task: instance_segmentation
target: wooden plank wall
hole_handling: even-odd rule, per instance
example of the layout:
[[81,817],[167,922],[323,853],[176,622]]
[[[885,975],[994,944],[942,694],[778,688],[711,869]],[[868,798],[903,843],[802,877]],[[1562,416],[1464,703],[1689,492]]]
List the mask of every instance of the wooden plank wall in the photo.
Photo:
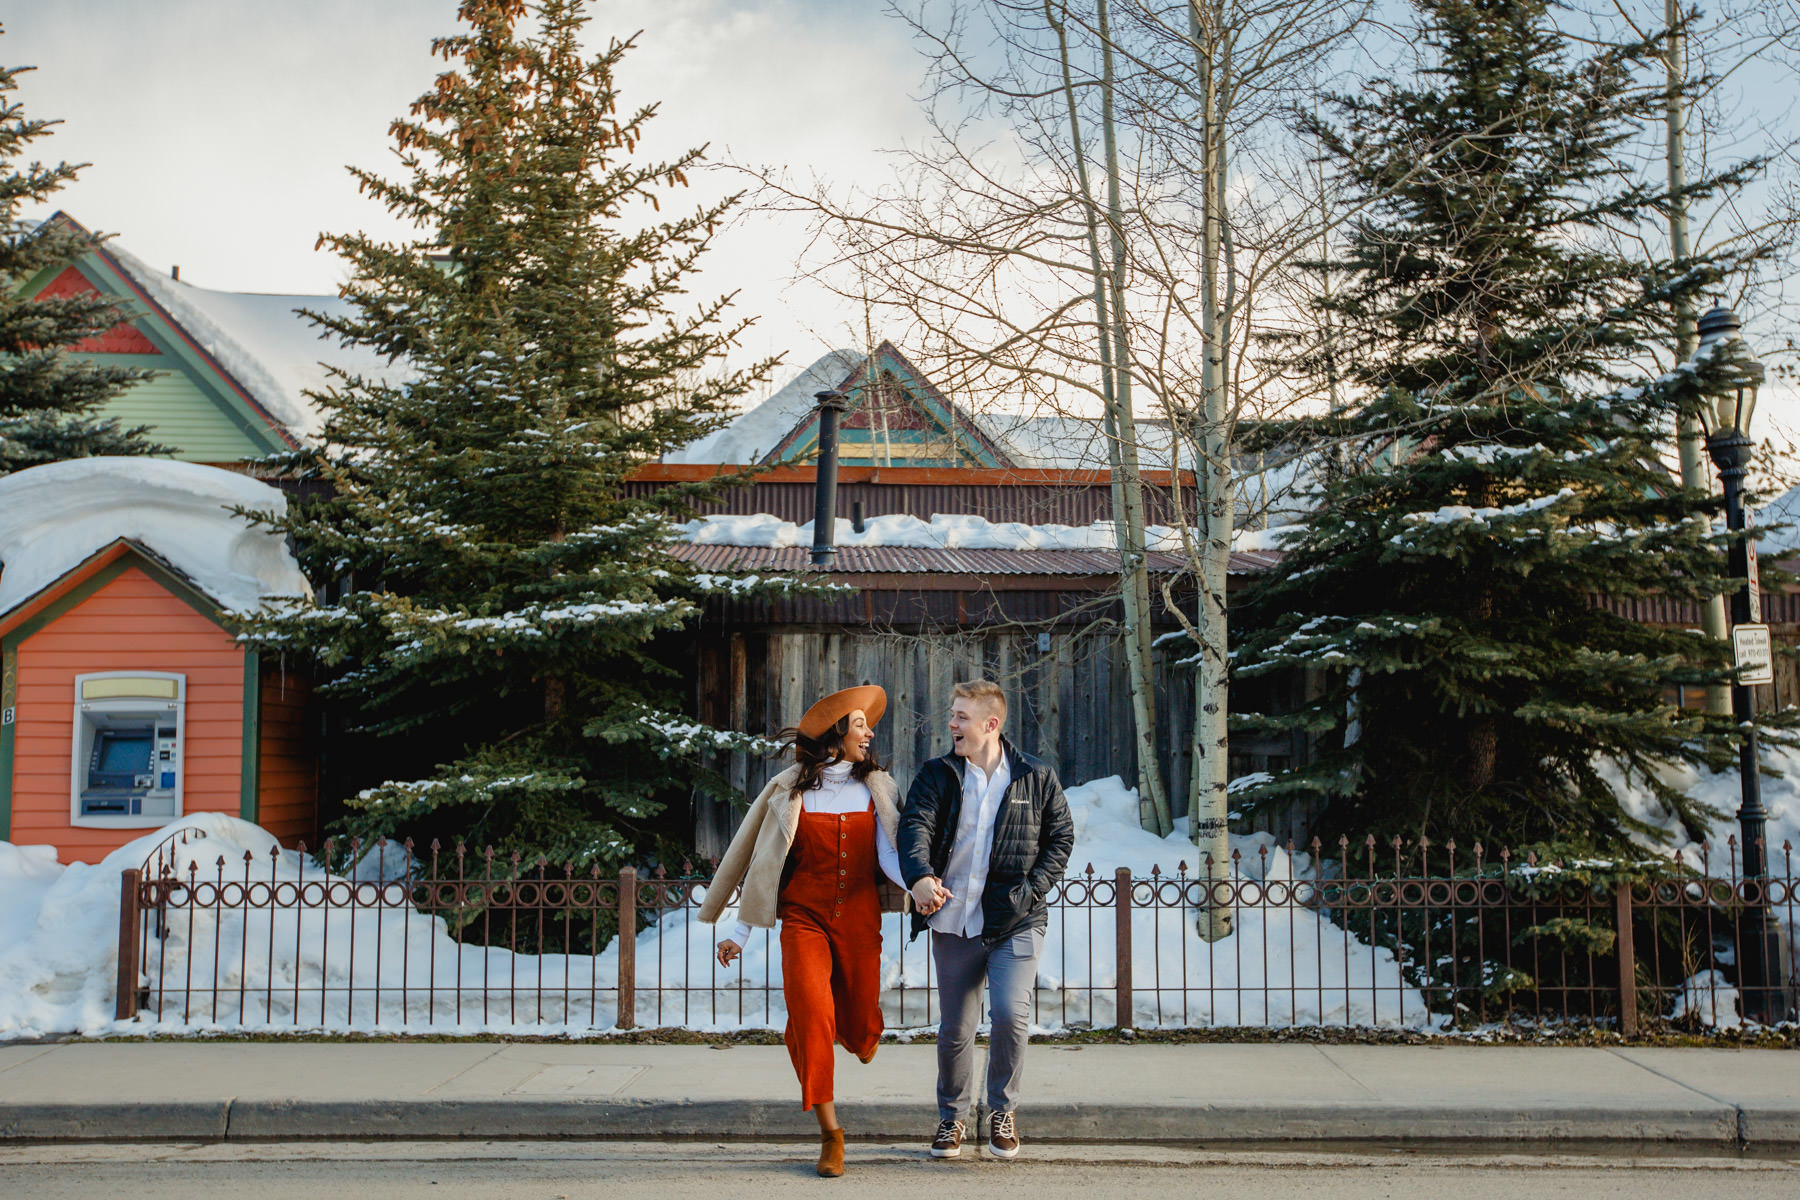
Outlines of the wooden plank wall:
[[[771,735],[795,725],[813,699],[843,687],[876,682],[888,691],[889,709],[876,729],[875,752],[905,790],[920,764],[950,749],[943,727],[954,682],[984,676],[1000,683],[1009,695],[1008,735],[1022,750],[1048,760],[1066,786],[1115,775],[1135,787],[1138,768],[1124,650],[1112,626],[1091,624],[1042,632],[1015,630],[909,633],[817,627],[742,632],[706,637],[699,648],[697,713],[709,723]],[[1168,657],[1158,659],[1158,753],[1178,816],[1185,813],[1191,756],[1184,732],[1192,727],[1193,677]],[[721,855],[740,814],[726,804],[702,801],[696,805],[695,846],[703,856]],[[783,763],[739,754],[720,764],[733,785],[752,798]],[[1305,835],[1298,815],[1272,828],[1282,838]],[[1236,770],[1262,769],[1267,752],[1234,765]]]
[[320,843],[318,761],[308,678],[289,667],[279,655],[265,656],[261,666],[257,822],[289,847],[302,840],[315,847]]

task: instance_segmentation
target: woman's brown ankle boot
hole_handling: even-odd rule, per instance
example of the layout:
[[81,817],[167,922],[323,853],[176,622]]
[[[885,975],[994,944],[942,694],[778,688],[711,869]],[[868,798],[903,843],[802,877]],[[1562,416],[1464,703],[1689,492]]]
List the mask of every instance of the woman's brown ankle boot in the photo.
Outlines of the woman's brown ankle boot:
[[844,1156],[845,1146],[843,1129],[839,1129],[821,1132],[821,1147],[817,1170],[820,1177],[841,1177],[844,1173]]

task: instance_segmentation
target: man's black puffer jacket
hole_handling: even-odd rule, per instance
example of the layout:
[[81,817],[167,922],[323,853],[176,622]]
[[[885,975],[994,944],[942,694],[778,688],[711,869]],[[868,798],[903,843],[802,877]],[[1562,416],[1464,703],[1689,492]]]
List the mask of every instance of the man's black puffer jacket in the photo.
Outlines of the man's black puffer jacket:
[[[1074,843],[1074,829],[1067,802],[1054,771],[1040,759],[1021,753],[1003,736],[1001,743],[1012,777],[995,818],[991,857],[982,900],[983,918],[982,941],[991,947],[1020,931],[1047,925],[1047,894],[1064,873]],[[909,887],[924,877],[944,877],[962,805],[965,759],[953,753],[926,762],[914,778],[900,816],[897,847],[902,873]],[[912,929],[914,938],[927,927],[928,919],[914,911]]]

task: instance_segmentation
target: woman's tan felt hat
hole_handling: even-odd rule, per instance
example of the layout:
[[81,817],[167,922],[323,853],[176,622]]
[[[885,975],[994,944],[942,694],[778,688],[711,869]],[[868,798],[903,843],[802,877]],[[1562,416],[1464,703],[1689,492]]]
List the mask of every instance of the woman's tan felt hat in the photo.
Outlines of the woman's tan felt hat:
[[877,685],[861,685],[833,693],[819,700],[806,711],[798,726],[800,733],[809,738],[816,739],[823,737],[838,721],[856,710],[861,709],[869,726],[873,727],[884,713],[886,704],[885,690]]

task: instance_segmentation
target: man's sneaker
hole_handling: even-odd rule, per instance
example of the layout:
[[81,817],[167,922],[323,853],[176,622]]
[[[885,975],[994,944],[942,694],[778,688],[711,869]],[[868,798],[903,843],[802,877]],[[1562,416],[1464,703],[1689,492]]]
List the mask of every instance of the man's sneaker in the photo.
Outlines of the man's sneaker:
[[955,1158],[959,1156],[966,1131],[964,1124],[957,1120],[945,1120],[940,1122],[930,1149],[931,1156],[935,1158]]
[[987,1146],[987,1151],[990,1156],[1003,1159],[1012,1159],[1018,1155],[1020,1147],[1015,1112],[994,1112],[990,1122],[990,1135]]

